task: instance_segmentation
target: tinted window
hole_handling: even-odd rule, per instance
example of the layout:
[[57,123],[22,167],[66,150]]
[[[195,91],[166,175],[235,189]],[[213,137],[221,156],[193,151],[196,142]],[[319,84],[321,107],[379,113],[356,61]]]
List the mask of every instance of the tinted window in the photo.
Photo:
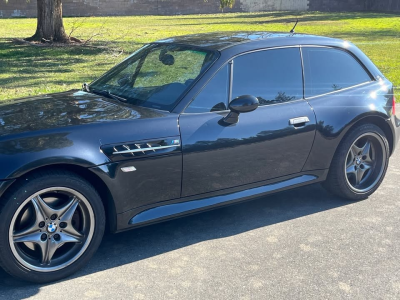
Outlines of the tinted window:
[[[184,84],[189,80],[193,80],[200,74],[207,52],[192,50],[184,50],[180,49],[176,51],[171,50],[167,52],[165,48],[160,48],[150,52],[145,59],[136,79],[135,84],[136,87],[164,86],[173,83],[179,83]],[[167,56],[170,55],[171,61],[166,64],[162,58]]]
[[217,72],[217,73],[208,83],[205,87],[196,97],[193,101],[187,108],[185,111],[187,113],[197,113],[217,111],[227,110],[228,95],[229,81],[229,69],[227,65]]
[[180,97],[203,72],[214,62],[217,57],[216,53],[205,50],[199,50],[188,46],[161,44],[159,45],[155,44],[142,49],[127,59],[90,85],[90,91],[107,95],[111,94],[126,99],[127,103],[131,104],[171,111],[176,104]]
[[318,95],[331,92],[359,84],[370,81],[370,77],[364,69],[354,57],[345,51],[331,48],[310,48],[306,47],[302,49],[303,53],[305,80],[305,93],[306,97]]
[[252,95],[258,98],[261,105],[268,105],[286,102],[303,98],[303,92],[302,73],[300,52],[298,48],[288,48],[286,49],[279,49],[256,52],[240,56],[234,60],[232,99],[242,95]]

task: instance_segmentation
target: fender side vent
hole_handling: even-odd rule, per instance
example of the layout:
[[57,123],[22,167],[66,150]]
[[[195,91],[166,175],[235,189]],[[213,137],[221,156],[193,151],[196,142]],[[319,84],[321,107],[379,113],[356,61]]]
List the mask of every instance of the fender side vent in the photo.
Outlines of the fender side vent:
[[134,157],[138,157],[149,156],[159,154],[163,154],[178,151],[180,150],[180,138],[169,138],[169,139],[135,142],[130,142],[118,144],[110,145],[105,145],[101,147],[102,152],[113,160],[131,159]]

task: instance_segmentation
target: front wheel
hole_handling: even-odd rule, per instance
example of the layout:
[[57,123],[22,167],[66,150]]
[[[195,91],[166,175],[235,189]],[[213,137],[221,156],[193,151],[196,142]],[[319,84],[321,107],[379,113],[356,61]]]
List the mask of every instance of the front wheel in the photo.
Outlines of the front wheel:
[[5,195],[0,204],[0,219],[5,221],[0,229],[0,265],[10,274],[21,279],[39,283],[43,283],[58,280],[70,275],[78,270],[87,263],[99,246],[104,232],[105,224],[105,213],[100,197],[94,188],[86,181],[73,173],[61,171],[51,171],[26,177],[14,188]]
[[332,193],[344,198],[351,200],[361,200],[366,198],[374,192],[380,185],[386,173],[389,157],[389,148],[387,139],[383,131],[375,125],[371,124],[364,124],[354,129],[346,135],[337,150],[331,164],[327,179],[323,184],[326,189]]

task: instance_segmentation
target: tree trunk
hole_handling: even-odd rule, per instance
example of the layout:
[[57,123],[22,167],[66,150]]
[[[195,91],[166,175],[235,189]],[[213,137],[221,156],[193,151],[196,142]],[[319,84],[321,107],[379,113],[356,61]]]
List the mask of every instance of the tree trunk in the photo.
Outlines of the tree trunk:
[[33,41],[41,41],[44,39],[49,41],[62,42],[68,42],[69,38],[65,31],[63,23],[62,14],[62,0],[37,0],[37,26],[36,33],[31,37],[26,40]]

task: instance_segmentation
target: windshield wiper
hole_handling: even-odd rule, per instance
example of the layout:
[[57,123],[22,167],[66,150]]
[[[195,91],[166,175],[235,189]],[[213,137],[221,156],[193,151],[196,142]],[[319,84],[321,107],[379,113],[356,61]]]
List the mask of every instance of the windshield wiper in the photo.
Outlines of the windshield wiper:
[[124,98],[114,94],[108,91],[104,90],[100,90],[92,88],[90,88],[89,91],[95,94],[102,95],[100,96],[105,96],[109,98],[123,102],[127,102],[127,99]]
[[109,92],[108,91],[109,96],[110,96],[114,99],[120,101],[125,102],[129,101],[127,99],[111,93]]

